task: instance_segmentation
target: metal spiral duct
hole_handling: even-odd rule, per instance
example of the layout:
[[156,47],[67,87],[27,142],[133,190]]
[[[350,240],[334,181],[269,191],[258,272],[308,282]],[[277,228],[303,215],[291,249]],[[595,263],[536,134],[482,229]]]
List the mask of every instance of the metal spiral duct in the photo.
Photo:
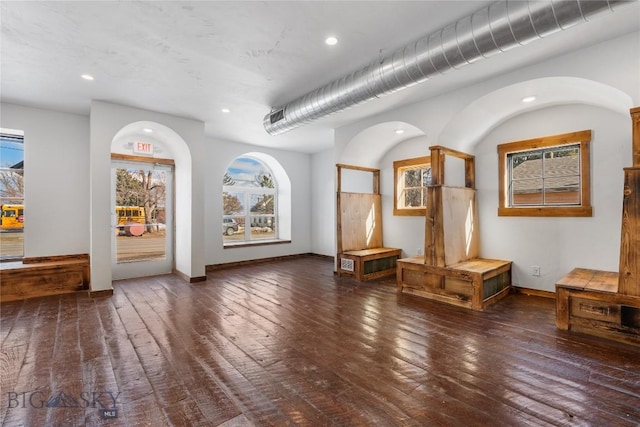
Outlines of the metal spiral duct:
[[594,15],[611,10],[614,4],[630,2],[623,0],[539,0],[527,1],[501,0],[397,50],[358,70],[313,91],[283,106],[273,109],[264,119],[263,124],[269,134],[278,135],[320,118],[364,102],[422,82],[434,76],[541,38],[588,20]]

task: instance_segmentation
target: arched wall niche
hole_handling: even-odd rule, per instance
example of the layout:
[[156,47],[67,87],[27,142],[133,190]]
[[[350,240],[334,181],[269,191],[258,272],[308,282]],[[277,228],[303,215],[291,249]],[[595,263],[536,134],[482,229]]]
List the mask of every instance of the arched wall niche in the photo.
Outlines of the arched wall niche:
[[[470,103],[450,120],[438,137],[438,145],[454,148],[466,152],[473,153],[474,147],[493,129],[513,117],[532,111],[558,105],[581,104],[604,108],[627,116],[629,110],[633,105],[632,97],[617,88],[598,82],[582,78],[559,76],[525,81],[492,91]],[[526,103],[521,100],[529,96],[537,97],[533,102]]]
[[380,161],[388,151],[401,142],[421,136],[425,135],[425,132],[413,125],[402,121],[390,121],[371,126],[361,131],[348,142],[338,157],[338,163],[349,165],[367,167],[378,168]]
[[121,128],[114,136],[111,143],[111,153],[135,155],[132,150],[132,143],[136,141],[152,142],[154,146],[154,158],[174,159],[175,169],[175,206],[180,206],[180,210],[174,208],[175,222],[175,263],[178,265],[190,263],[188,256],[191,241],[188,237],[191,233],[190,228],[192,199],[191,182],[192,171],[191,166],[191,155],[189,147],[182,137],[171,128],[158,122],[148,121],[136,121],[128,124]]
[[[291,180],[280,162],[270,155],[262,152],[248,152],[237,156],[224,168],[225,173],[236,158],[247,157],[257,160],[265,165],[270,169],[277,184],[277,200],[278,232],[278,238],[284,240],[291,240],[292,218],[292,199]],[[219,181],[222,184],[222,175]]]

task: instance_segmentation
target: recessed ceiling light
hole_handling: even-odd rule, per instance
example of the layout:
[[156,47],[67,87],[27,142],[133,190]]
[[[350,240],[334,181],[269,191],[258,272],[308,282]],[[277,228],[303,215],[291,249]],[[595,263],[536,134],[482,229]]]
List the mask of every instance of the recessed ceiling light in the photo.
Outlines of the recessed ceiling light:
[[93,81],[94,79],[94,77],[88,74],[85,74],[81,75],[82,78],[89,81]]
[[403,134],[405,131],[402,129],[398,129],[394,131],[396,132],[395,133],[399,135]]
[[148,128],[144,128],[143,131],[147,133],[152,133],[153,131],[152,129]]
[[325,38],[325,43],[328,45],[332,46],[337,44],[338,40],[336,37],[332,36]]
[[230,113],[230,109],[226,108],[223,108],[222,107],[221,112],[226,113]]
[[532,102],[536,100],[536,97],[534,96],[529,96],[522,98],[521,102],[522,101],[524,103],[528,103]]

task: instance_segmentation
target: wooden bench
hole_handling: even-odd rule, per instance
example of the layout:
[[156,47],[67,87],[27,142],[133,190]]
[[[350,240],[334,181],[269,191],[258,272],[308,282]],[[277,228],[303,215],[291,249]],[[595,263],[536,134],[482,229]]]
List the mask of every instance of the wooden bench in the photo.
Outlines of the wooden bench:
[[640,297],[618,293],[619,273],[613,272],[580,268],[576,268],[556,283],[556,326],[560,329],[574,331],[606,338],[636,345],[640,345]]
[[399,292],[418,296],[434,300],[477,310],[482,310],[508,295],[511,283],[511,261],[476,258],[448,266],[442,267],[425,264],[424,257],[417,256],[397,260],[397,284]]
[[401,256],[401,249],[380,247],[368,249],[347,251],[340,254],[338,269],[339,275],[353,276],[356,280],[365,281],[395,274],[396,270],[396,262]]
[[42,296],[55,295],[88,290],[90,281],[89,254],[26,258],[21,261],[0,263],[0,301],[4,302]]
[[[380,187],[380,170],[373,168],[337,164],[337,197],[336,201],[337,217],[337,272],[339,276],[347,276],[359,281],[365,281],[395,275],[396,260],[401,257],[402,249],[385,247],[382,240],[382,213]],[[366,182],[370,177],[370,192],[363,193],[342,191],[342,176],[345,169],[361,177],[358,181]]]

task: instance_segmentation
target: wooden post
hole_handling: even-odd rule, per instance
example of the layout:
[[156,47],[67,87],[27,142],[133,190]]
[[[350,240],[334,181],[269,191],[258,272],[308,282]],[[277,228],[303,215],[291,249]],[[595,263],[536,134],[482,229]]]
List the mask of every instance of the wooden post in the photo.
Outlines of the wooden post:
[[440,185],[444,184],[444,171],[442,161],[441,152],[440,148],[432,147],[430,149],[431,153],[430,157],[431,161],[432,179],[432,185]]
[[380,194],[380,172],[379,170],[372,172],[373,178],[373,194]]
[[632,120],[632,152],[633,166],[640,166],[640,107],[636,107],[632,109],[631,108],[630,112]]
[[632,151],[633,167],[624,169],[624,184],[621,237],[619,273],[618,293],[625,295],[640,296],[640,107],[635,107],[630,110],[632,122]]
[[620,253],[619,276],[618,293],[625,295],[640,296],[640,165],[639,167],[625,168],[624,188]]
[[465,159],[465,186],[468,188],[475,189],[475,164],[474,157],[470,159]]

